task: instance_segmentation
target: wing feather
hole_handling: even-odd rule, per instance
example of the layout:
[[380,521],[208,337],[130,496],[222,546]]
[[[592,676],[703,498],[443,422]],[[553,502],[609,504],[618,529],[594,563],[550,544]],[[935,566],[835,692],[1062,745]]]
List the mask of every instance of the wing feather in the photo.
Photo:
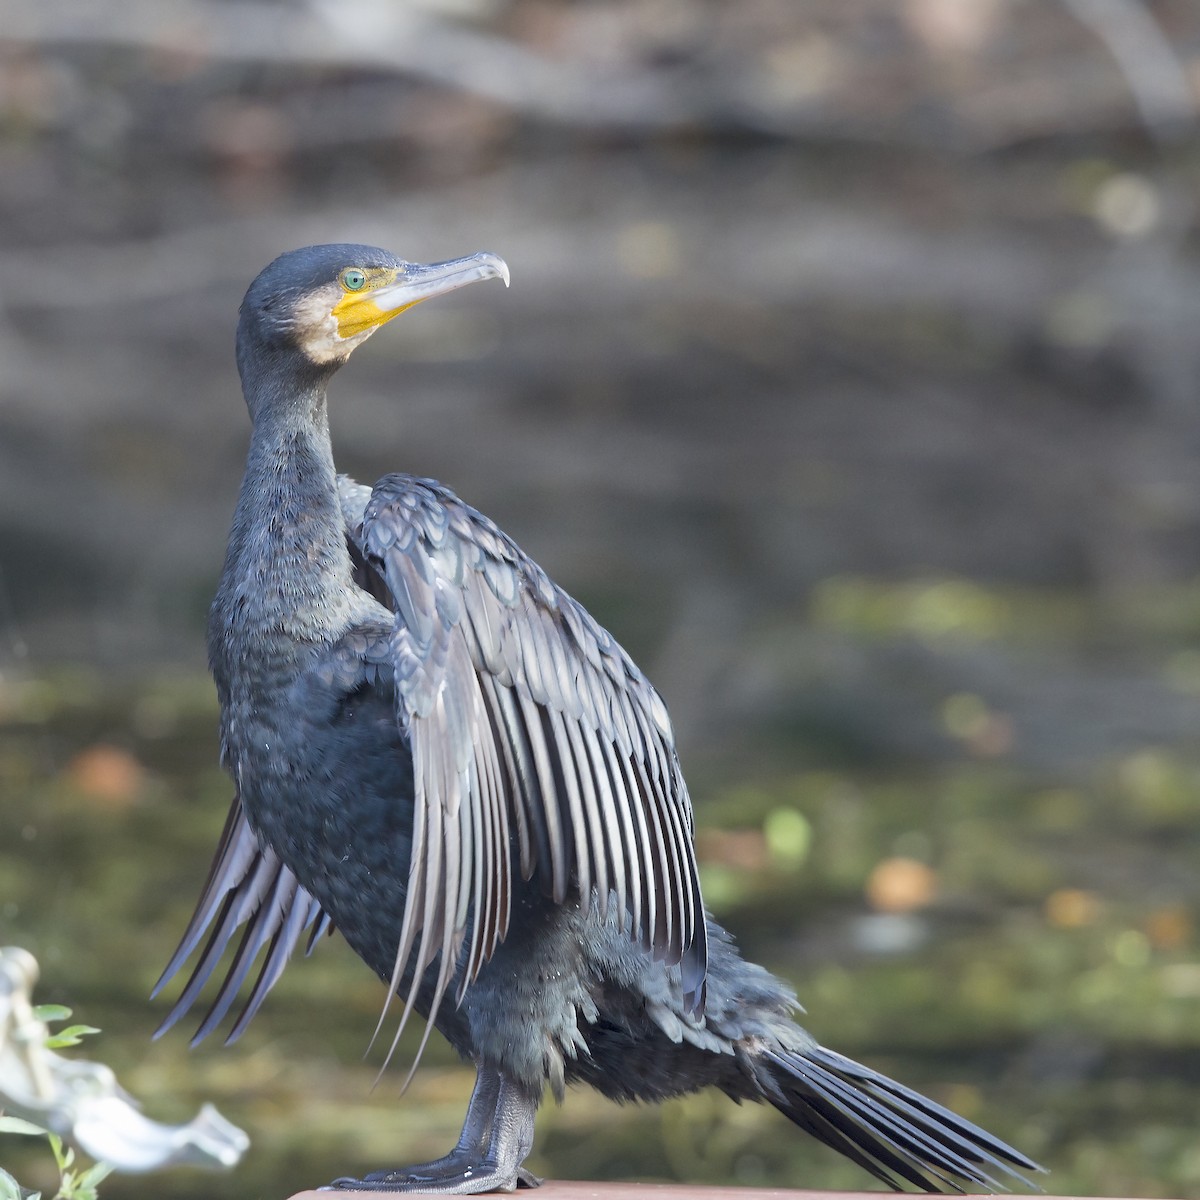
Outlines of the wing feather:
[[575,885],[585,910],[592,891],[591,856],[589,850],[591,839],[583,809],[583,802],[573,750],[562,714],[552,709],[544,709],[545,719],[551,734],[550,744],[559,769],[558,774],[561,783],[559,793],[564,799],[569,822],[563,825],[569,832],[570,843],[574,848]]
[[548,860],[545,864],[549,872],[552,896],[556,903],[562,904],[566,898],[570,865],[567,844],[562,825],[558,788],[542,717],[543,711],[531,696],[518,691],[516,699],[532,754],[542,803],[539,813],[544,822],[549,850]]
[[225,1041],[236,1041],[257,1011],[308,928],[308,951],[321,935],[332,928],[329,917],[269,848],[262,846],[247,821],[239,798],[234,798],[201,897],[176,950],[151,993],[156,997],[187,961],[207,932],[208,938],[183,989],[154,1036],[161,1036],[190,1010],[208,981],[217,971],[239,928],[245,927],[238,947],[226,968],[223,984],[192,1040],[194,1045],[208,1035],[224,1018],[263,947],[268,947],[250,995]]
[[383,478],[364,504],[361,489],[343,489],[343,506],[357,554],[384,586],[397,619],[390,645],[399,723],[410,739],[414,760],[415,809],[409,885],[392,982],[394,992],[408,978],[402,1025],[424,980],[432,989],[431,1021],[456,971],[459,1000],[507,933],[516,868],[526,880],[537,876],[556,903],[619,905],[633,937],[667,962],[682,964],[688,1003],[700,1012],[707,958],[703,912],[692,838],[691,808],[662,699],[609,635],[487,519],[431,481],[396,475]]
[[[594,790],[596,817],[600,832],[593,832],[595,843],[594,853],[611,876],[609,886],[622,912],[629,913],[630,904],[626,872],[626,858],[621,838],[620,817],[610,783],[607,766],[594,727],[585,723],[579,730],[587,755],[587,775]],[[603,890],[599,890],[599,900],[602,919],[607,915],[608,900]]]
[[[520,868],[523,878],[530,879],[533,871],[533,856],[527,807],[525,798],[531,785],[531,772],[525,760],[523,734],[515,726],[505,702],[511,703],[511,690],[500,683],[492,676],[484,675],[480,681],[486,709],[492,729],[493,743],[498,746],[503,759],[505,792],[508,802],[501,809],[506,815],[511,812],[516,824]],[[498,846],[507,846],[506,838],[498,842]],[[503,860],[506,864],[509,857],[505,853]]]
[[602,920],[606,915],[611,885],[609,879],[607,846],[596,785],[587,748],[584,739],[584,729],[578,721],[565,721],[563,727],[570,750],[574,779],[585,824],[584,841],[594,888],[586,884],[581,875],[579,882],[582,909],[586,913],[593,894],[597,900]]
[[231,1007],[241,986],[250,972],[263,946],[268,944],[285,925],[299,885],[289,872],[280,871],[268,885],[267,893],[259,910],[261,918],[246,922],[242,937],[219,991],[193,1038],[193,1042],[199,1042],[216,1028]]
[[616,746],[606,737],[600,743],[610,794],[616,798],[616,810],[622,842],[624,864],[629,884],[629,904],[627,910],[630,916],[632,933],[644,942],[644,931],[650,910],[649,897],[650,882],[645,840],[639,836],[640,824],[636,817],[638,809],[629,803],[627,785]]

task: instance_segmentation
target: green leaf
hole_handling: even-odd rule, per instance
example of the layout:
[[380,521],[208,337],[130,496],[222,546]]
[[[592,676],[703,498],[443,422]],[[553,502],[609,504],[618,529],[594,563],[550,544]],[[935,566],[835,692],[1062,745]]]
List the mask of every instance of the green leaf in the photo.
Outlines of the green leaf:
[[47,1037],[43,1045],[50,1049],[59,1049],[64,1047],[78,1045],[83,1037],[100,1032],[96,1027],[80,1024],[70,1026]]
[[77,1185],[81,1188],[88,1189],[93,1196],[97,1185],[110,1175],[114,1169],[113,1165],[104,1161],[100,1161],[88,1168],[79,1175]]
[[44,1004],[33,1007],[33,1014],[35,1019],[43,1023],[66,1020],[72,1016],[72,1010],[67,1006],[51,1004]]
[[[1,1167],[0,1169],[0,1200],[22,1200],[22,1191],[15,1178]],[[41,1200],[40,1192],[29,1197],[28,1200]]]
[[33,1136],[47,1136],[47,1130],[33,1123],[20,1118],[9,1116],[0,1116],[0,1133],[9,1133]]
[[60,1193],[62,1200],[97,1200],[98,1184],[114,1170],[110,1164],[103,1162],[98,1162],[79,1174],[69,1172],[64,1176]]
[[74,1160],[74,1151],[69,1147],[64,1148],[62,1138],[50,1132],[47,1136],[60,1173],[64,1173]]

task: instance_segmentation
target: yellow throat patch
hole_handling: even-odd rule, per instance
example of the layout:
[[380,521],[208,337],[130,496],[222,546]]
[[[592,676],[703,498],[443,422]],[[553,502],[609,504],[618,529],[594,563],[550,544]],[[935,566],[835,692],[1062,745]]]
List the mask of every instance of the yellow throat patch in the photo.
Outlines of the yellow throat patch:
[[[385,310],[378,307],[373,298],[375,292],[396,282],[399,272],[392,268],[364,268],[343,270],[340,280],[343,295],[332,308],[332,314],[337,324],[337,335],[344,339],[355,337],[387,322],[413,306],[421,300]],[[364,282],[355,289],[347,285],[347,278],[354,282],[354,271]]]

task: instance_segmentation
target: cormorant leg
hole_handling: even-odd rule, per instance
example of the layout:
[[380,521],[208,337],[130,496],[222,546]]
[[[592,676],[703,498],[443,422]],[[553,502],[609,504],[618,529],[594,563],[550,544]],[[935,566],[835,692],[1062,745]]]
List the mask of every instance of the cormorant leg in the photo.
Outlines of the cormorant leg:
[[[494,1069],[478,1067],[476,1080],[458,1142],[449,1154],[435,1160],[394,1169],[372,1172],[364,1177],[363,1183],[392,1185],[412,1180],[429,1180],[460,1173],[463,1168],[480,1159],[485,1152],[492,1130],[492,1126],[500,1085],[500,1076]],[[343,1179],[335,1181],[335,1185],[345,1186],[359,1181]]]
[[513,1191],[517,1186],[536,1187],[542,1181],[519,1165],[531,1149],[538,1097],[505,1079],[496,1070],[480,1067],[458,1144],[447,1156],[430,1162],[368,1174],[363,1180],[346,1177],[335,1180],[328,1190],[384,1191],[393,1193],[468,1194],[489,1191]]
[[477,1184],[486,1173],[488,1177],[488,1187],[466,1187],[454,1190],[459,1194],[468,1194],[477,1191],[514,1191],[517,1187],[536,1188],[543,1182],[521,1165],[532,1149],[537,1111],[540,1100],[540,1091],[532,1091],[502,1075],[488,1152],[474,1178]]

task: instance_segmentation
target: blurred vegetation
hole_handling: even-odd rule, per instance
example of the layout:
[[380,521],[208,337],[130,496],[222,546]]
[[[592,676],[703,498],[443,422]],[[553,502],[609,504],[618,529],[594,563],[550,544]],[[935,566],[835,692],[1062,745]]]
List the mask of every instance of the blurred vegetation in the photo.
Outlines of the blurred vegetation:
[[[1200,1070],[1200,971],[1194,913],[1200,877],[1200,763],[1163,749],[1113,758],[1086,781],[1058,781],[1012,765],[1003,739],[982,736],[976,723],[1004,717],[952,696],[935,713],[962,748],[938,764],[896,760],[848,766],[818,730],[777,747],[771,771],[720,785],[718,770],[694,779],[706,897],[751,955],[794,981],[820,1039],[895,1074],[997,1131],[1052,1167],[1056,1192],[1158,1196],[1200,1195],[1200,1166],[1188,1102]],[[172,675],[117,689],[79,670],[2,681],[0,879],[5,926],[43,961],[42,1001],[70,996],[80,1017],[104,1028],[102,1056],[159,1119],[183,1119],[206,1097],[255,1135],[245,1165],[225,1177],[177,1171],[168,1186],[180,1198],[283,1194],[334,1175],[427,1156],[454,1137],[471,1077],[437,1050],[402,1101],[394,1072],[371,1094],[376,1054],[362,1061],[382,989],[336,938],[292,966],[240,1045],[187,1050],[180,1032],[150,1044],[155,1009],[144,1000],[186,919],[222,821],[229,787],[215,764],[213,699],[206,679]],[[541,1119],[533,1169],[557,1177],[688,1178],[758,1184],[861,1188],[859,1172],[793,1132],[774,1113],[707,1095],[641,1113],[619,1110],[589,1094],[572,1093],[563,1109],[549,1104]],[[25,1183],[48,1187],[45,1162],[9,1137],[3,1160]],[[109,1179],[106,1197],[161,1196],[162,1177]],[[955,628],[1005,604],[1001,595],[969,590]],[[892,613],[911,612],[914,586],[904,584],[875,602]],[[874,621],[862,637],[903,636],[904,620],[887,634]]]
[[[668,697],[696,804],[706,897],[749,953],[796,983],[813,1032],[977,1119],[1051,1167],[1054,1192],[1200,1197],[1200,964],[1196,932],[1200,844],[1200,280],[1197,229],[1200,18],[1193,0],[738,0],[430,0],[362,6],[307,0],[0,0],[0,940],[26,945],[42,961],[41,1001],[66,1001],[106,1035],[96,1050],[160,1120],[182,1120],[211,1098],[255,1140],[236,1173],[108,1178],[104,1200],[262,1197],[444,1151],[457,1133],[471,1080],[442,1048],[431,1052],[407,1097],[362,1059],[382,990],[336,937],[291,967],[240,1044],[187,1051],[182,1033],[148,1041],[159,1012],[144,1000],[189,914],[228,804],[201,634],[244,453],[245,428],[230,351],[235,309],[250,275],[282,249],[314,241],[369,240],[426,260],[488,246],[513,266],[505,302],[469,295],[395,324],[340,381],[332,418],[339,465],[367,479],[397,468],[438,476],[492,515],[617,634]],[[763,1111],[708,1096],[635,1113],[580,1092],[542,1114],[531,1168],[544,1174],[862,1188],[863,1175]],[[52,1169],[18,1139],[0,1137],[0,1161],[27,1183],[53,1188]]]
[[[86,1166],[78,1162],[75,1149],[49,1128],[26,1119],[8,1114],[0,1106],[0,1135],[31,1137],[46,1142],[58,1173],[52,1200],[97,1200],[97,1188],[113,1169],[107,1162],[97,1161]],[[72,1010],[64,1005],[43,1004],[31,1006],[30,1021],[37,1033],[31,1034],[28,1026],[21,1030],[14,1022],[5,1031],[8,1040],[35,1038],[45,1050],[54,1051],[80,1045],[85,1037],[100,1032],[96,1027],[73,1023],[51,1034],[48,1029],[49,1024],[67,1021],[72,1015]],[[0,1167],[0,1200],[42,1200],[42,1192],[29,1192],[8,1172]],[[5,1020],[10,1021],[16,1014],[9,995]],[[13,1089],[8,1086],[0,1097],[13,1095]]]
[[[9,1136],[24,1136],[46,1141],[58,1175],[51,1200],[97,1200],[99,1186],[113,1169],[107,1163],[97,1162],[85,1167],[77,1163],[75,1150],[57,1135],[25,1120],[0,1115],[0,1133]],[[43,1200],[42,1192],[23,1192],[23,1186],[1,1167],[0,1170],[0,1200]]]

